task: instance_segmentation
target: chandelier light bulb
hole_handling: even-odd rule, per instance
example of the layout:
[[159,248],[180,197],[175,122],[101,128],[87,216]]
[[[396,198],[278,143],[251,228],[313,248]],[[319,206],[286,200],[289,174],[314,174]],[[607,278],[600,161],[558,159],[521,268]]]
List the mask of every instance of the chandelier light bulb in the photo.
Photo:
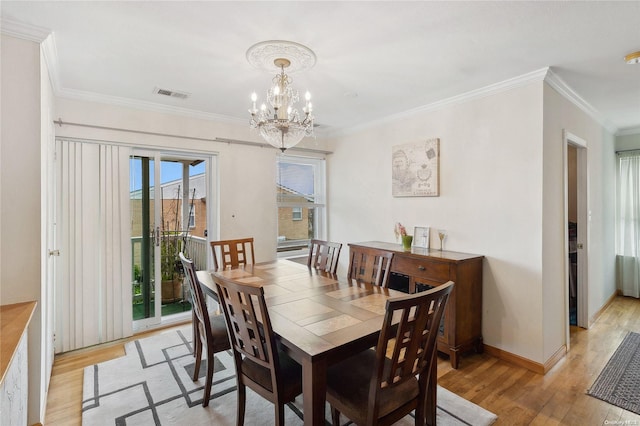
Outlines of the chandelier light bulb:
[[309,91],[308,90],[305,94],[305,99],[307,102],[310,101],[311,97],[311,95]]
[[249,111],[249,113],[253,116],[257,113],[256,104],[257,96],[255,92],[251,93],[252,107]]

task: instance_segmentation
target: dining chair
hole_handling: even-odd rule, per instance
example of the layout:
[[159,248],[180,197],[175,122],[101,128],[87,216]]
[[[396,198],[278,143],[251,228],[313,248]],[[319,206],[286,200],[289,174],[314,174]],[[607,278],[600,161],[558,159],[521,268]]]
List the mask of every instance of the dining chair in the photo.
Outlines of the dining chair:
[[389,279],[390,269],[391,263],[393,259],[393,252],[366,247],[352,247],[350,249],[350,259],[348,273],[347,277],[349,281],[354,280],[361,282],[368,283],[382,287],[387,287]]
[[192,261],[186,258],[182,252],[179,254],[192,296],[193,304],[194,332],[193,338],[195,361],[193,381],[197,381],[201,364],[203,345],[206,347],[207,363],[207,368],[202,407],[207,407],[209,403],[213,378],[214,368],[214,354],[222,351],[229,350],[231,346],[225,320],[223,315],[210,314],[207,308],[205,296],[198,279],[197,279],[195,266]]
[[284,410],[285,404],[294,400],[302,391],[301,366],[282,351],[277,342],[272,328],[265,301],[263,287],[249,284],[242,284],[216,276],[215,281],[218,295],[223,308],[232,343],[238,388],[237,417],[237,425],[242,426],[244,422],[247,386],[275,405],[275,424],[280,426],[284,424]]
[[308,267],[313,268],[334,274],[335,274],[338,266],[339,255],[342,247],[341,243],[332,242],[314,239],[310,239],[309,252],[307,263]]
[[387,300],[384,320],[376,348],[364,351],[330,367],[327,376],[327,400],[331,406],[333,424],[338,425],[341,412],[357,425],[391,425],[415,409],[415,425],[423,426],[427,418],[435,423],[435,396],[437,376],[435,372],[438,328],[454,283],[451,281],[428,291]]
[[254,239],[252,238],[246,238],[227,240],[213,241],[210,243],[212,250],[215,270],[221,269],[225,269],[229,267],[237,267],[241,265],[251,264],[255,263],[254,256]]

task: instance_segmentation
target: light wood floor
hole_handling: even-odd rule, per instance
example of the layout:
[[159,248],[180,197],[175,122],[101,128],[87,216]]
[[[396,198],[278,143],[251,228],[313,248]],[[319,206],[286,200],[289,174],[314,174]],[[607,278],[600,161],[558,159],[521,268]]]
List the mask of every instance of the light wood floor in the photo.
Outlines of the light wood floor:
[[[571,328],[571,351],[553,369],[543,376],[504,362],[485,354],[475,354],[462,357],[459,370],[452,370],[447,359],[439,359],[438,372],[439,384],[453,392],[499,415],[496,425],[602,425],[640,425],[640,416],[586,395],[586,392],[628,331],[640,332],[640,300],[630,298],[618,297],[607,308],[590,330]],[[84,367],[124,355],[124,342],[154,334],[150,332],[126,340],[56,356],[48,396],[45,426],[61,425],[68,426],[81,425],[82,376]]]

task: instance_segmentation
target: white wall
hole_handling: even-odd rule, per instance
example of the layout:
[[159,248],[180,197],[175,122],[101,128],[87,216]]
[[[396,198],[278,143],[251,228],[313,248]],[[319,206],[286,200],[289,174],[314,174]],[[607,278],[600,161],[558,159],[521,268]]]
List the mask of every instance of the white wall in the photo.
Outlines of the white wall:
[[[330,227],[329,239],[345,243],[371,240],[394,241],[393,226],[398,221],[411,228],[419,225],[447,229],[445,249],[484,255],[483,292],[483,337],[486,344],[538,362],[544,362],[542,318],[542,190],[543,170],[542,131],[543,85],[542,81],[435,111],[417,113],[409,117],[334,138],[330,143],[334,153],[328,160],[328,183]],[[435,137],[440,138],[440,161],[441,197],[395,198],[391,197],[391,146]],[[342,256],[340,269],[344,273],[348,256]],[[432,234],[432,247],[438,247],[437,238]]]
[[[588,315],[591,319],[614,292],[614,188],[615,162],[612,137],[594,120],[547,85],[541,82],[431,112],[424,112],[334,138],[330,143],[334,152],[328,163],[330,239],[345,243],[370,240],[394,241],[393,224],[398,221],[411,228],[420,225],[447,229],[446,249],[485,255],[484,269],[483,336],[486,344],[543,364],[566,344],[566,312],[564,264],[563,128],[588,141],[589,209],[591,213],[589,249],[589,282]],[[441,138],[441,196],[436,198],[392,198],[391,193],[391,146],[434,137]],[[341,271],[346,268],[346,255],[341,261]],[[432,247],[439,246],[432,232]]]
[[43,377],[41,347],[43,328],[41,289],[41,259],[44,248],[41,244],[42,239],[41,220],[42,209],[41,178],[42,150],[40,125],[41,119],[41,80],[40,47],[38,43],[1,35],[1,104],[0,207],[0,303],[9,304],[33,300],[38,302],[29,330],[29,383],[28,424],[43,422],[44,406],[41,402]]
[[563,129],[586,141],[587,145],[588,201],[588,269],[588,316],[590,320],[615,292],[614,216],[615,210],[615,157],[613,136],[594,120],[546,84],[544,90],[544,212],[543,262],[545,358],[552,356],[565,341],[565,329],[557,325],[566,323],[565,305],[566,301],[564,258],[564,216],[563,173],[564,161],[562,153],[563,147]]
[[615,143],[616,150],[620,151],[625,150],[631,150],[640,149],[640,131],[639,133],[627,135],[616,136]]

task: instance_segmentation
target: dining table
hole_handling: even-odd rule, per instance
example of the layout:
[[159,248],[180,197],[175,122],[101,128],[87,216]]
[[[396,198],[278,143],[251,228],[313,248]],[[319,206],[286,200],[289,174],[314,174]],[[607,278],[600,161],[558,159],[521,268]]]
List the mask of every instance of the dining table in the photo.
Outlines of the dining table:
[[197,275],[206,293],[217,300],[215,277],[219,276],[245,284],[249,283],[263,287],[268,311],[273,330],[286,353],[302,365],[303,413],[304,425],[325,425],[326,381],[328,367],[357,353],[376,345],[384,318],[387,298],[407,295],[399,291],[354,281],[308,267],[292,260],[279,259],[274,261],[215,271],[198,271]]

